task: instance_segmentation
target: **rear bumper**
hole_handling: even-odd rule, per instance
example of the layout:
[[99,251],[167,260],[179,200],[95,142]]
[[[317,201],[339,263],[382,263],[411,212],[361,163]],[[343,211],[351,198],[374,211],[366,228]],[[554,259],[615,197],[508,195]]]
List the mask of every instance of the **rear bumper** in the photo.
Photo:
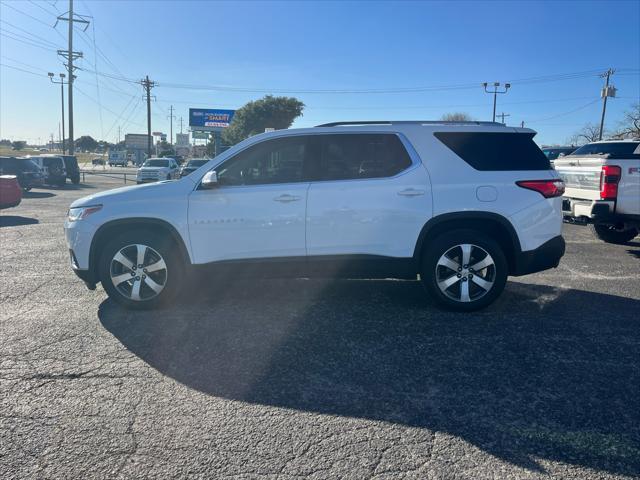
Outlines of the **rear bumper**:
[[534,250],[520,252],[515,259],[515,267],[511,275],[518,276],[529,274],[557,267],[561,259],[565,252],[565,242],[562,236],[557,236],[544,243]]

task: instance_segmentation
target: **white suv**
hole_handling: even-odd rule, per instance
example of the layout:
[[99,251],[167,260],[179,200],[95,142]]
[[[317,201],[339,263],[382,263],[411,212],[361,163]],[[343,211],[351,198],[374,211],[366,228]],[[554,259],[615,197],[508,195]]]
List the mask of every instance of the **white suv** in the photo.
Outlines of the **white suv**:
[[179,173],[178,165],[175,159],[171,158],[149,158],[137,171],[137,184],[167,180],[178,178]]
[[247,139],[178,181],[116,189],[83,198],[72,203],[65,229],[73,268],[92,290],[99,281],[112,299],[131,308],[150,308],[174,299],[188,274],[203,270],[222,279],[225,275],[418,279],[418,274],[427,291],[439,303],[452,309],[467,311],[485,307],[499,297],[509,275],[522,275],[557,266],[564,252],[561,205],[564,185],[534,141],[535,131],[487,122],[352,122],[328,124],[313,128],[270,132]]

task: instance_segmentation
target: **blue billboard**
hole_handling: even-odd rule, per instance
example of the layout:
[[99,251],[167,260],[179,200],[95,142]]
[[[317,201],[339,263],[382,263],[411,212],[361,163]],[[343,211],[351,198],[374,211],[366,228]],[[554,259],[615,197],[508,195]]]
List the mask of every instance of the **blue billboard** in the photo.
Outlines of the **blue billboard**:
[[208,109],[189,108],[189,125],[193,130],[210,131],[214,131],[221,130],[229,126],[234,116],[235,110]]

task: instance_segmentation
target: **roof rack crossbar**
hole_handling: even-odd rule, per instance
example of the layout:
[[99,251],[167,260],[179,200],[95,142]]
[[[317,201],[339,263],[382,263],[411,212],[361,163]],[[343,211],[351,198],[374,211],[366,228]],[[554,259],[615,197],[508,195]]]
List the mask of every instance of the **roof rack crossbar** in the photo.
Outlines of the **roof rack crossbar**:
[[420,125],[424,124],[431,125],[443,124],[454,125],[480,125],[503,126],[504,124],[499,122],[483,121],[446,121],[428,120],[424,121],[418,120],[413,120],[409,121],[351,121],[333,122],[317,125],[316,127],[354,126],[357,125],[383,125],[406,124],[415,124]]

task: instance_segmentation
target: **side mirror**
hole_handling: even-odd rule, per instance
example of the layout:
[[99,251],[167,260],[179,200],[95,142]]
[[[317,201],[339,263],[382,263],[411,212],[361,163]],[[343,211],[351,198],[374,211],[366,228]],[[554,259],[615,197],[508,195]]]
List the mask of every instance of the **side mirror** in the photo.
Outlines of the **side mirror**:
[[202,179],[201,184],[201,188],[205,189],[209,189],[214,188],[218,185],[218,179],[216,171],[210,171],[206,173]]

